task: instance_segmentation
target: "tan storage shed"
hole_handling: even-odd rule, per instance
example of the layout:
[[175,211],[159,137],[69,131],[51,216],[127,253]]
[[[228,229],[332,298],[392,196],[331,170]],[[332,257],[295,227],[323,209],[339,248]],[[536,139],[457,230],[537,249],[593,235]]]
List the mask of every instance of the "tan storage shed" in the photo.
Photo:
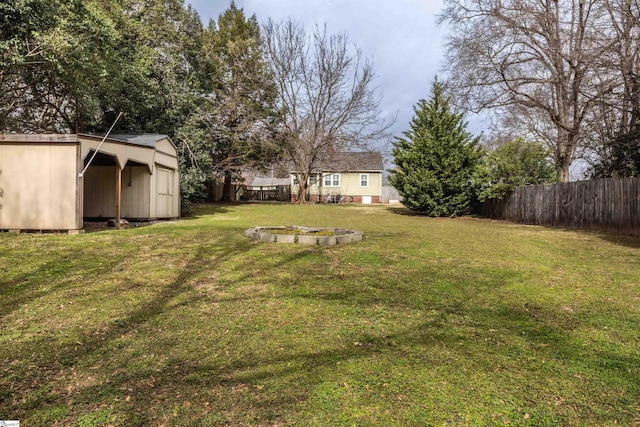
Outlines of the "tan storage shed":
[[165,219],[179,217],[180,210],[178,158],[176,148],[167,136],[147,134],[143,135],[111,135],[101,144],[103,137],[88,135],[29,135],[5,134],[0,136],[0,230],[82,230],[84,218],[100,219],[123,218],[135,220]]

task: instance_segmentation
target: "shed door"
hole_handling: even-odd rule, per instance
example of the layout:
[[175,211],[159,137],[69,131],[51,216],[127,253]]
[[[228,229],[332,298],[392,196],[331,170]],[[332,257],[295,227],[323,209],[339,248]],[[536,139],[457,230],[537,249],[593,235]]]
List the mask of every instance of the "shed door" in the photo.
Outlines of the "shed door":
[[162,168],[158,168],[157,179],[157,193],[158,191],[157,200],[157,216],[163,218],[168,218],[178,216],[173,211],[173,199],[174,195],[173,193],[174,171]]

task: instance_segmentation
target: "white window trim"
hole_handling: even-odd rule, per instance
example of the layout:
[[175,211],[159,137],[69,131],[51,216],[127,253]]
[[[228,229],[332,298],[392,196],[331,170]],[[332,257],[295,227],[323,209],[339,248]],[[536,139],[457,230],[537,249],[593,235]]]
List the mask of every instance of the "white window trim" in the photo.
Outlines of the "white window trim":
[[[311,173],[308,178],[307,182],[309,187],[310,186],[317,186],[320,182],[321,178],[321,174],[317,173]],[[297,176],[295,173],[291,173],[291,185],[297,186],[299,184]],[[313,180],[315,177],[316,181],[314,183]]]
[[[338,173],[333,173],[331,174],[325,174],[323,177],[322,182],[324,187],[339,188],[341,185],[341,175]],[[337,185],[332,184],[334,180],[333,177],[337,175],[337,181],[338,181]],[[327,183],[327,180],[329,180],[329,183]]]
[[[360,188],[368,188],[370,183],[370,177],[368,173],[364,173],[366,174],[360,174],[359,177],[359,184]],[[363,181],[363,176],[366,177],[366,185],[362,185]]]
[[[308,181],[308,185],[311,186],[316,186],[320,183],[321,177],[319,173],[311,173],[309,176]],[[315,182],[314,180],[315,178]]]

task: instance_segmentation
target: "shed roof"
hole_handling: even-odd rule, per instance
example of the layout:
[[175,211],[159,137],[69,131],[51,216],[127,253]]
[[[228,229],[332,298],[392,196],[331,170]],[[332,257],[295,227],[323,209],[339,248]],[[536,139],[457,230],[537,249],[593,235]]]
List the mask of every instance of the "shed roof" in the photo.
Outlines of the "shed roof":
[[259,177],[254,177],[250,182],[245,185],[252,187],[267,187],[282,186],[286,186],[290,185],[290,179],[288,178]]
[[115,158],[120,166],[124,167],[128,161],[131,161],[145,165],[152,171],[154,162],[170,169],[178,169],[177,153],[162,149],[168,144],[176,150],[175,146],[168,136],[161,134],[143,134],[139,135],[125,134],[113,134],[102,141],[105,136],[85,134],[0,134],[0,143],[25,145],[30,144],[51,144],[62,145],[73,144],[80,145],[82,159],[87,162],[92,151],[101,153]]
[[36,144],[41,143],[71,143],[78,144],[78,138],[76,134],[0,134],[0,142],[22,143],[32,143]]
[[157,142],[168,137],[167,135],[159,134],[110,134],[108,139],[124,142],[131,144],[155,148]]
[[[78,143],[78,137],[85,137],[101,139],[105,136],[103,135],[79,134],[0,134],[0,141],[8,142],[29,143]],[[155,148],[158,142],[164,139],[170,140],[168,136],[163,134],[141,134],[137,135],[131,134],[110,134],[107,138],[108,141],[112,141],[123,142],[128,144],[151,148]]]

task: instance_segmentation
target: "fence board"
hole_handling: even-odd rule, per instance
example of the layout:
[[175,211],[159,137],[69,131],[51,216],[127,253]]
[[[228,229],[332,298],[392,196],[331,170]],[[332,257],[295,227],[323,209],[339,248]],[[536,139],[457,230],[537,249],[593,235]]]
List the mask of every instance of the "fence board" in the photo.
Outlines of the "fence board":
[[608,178],[604,179],[545,185],[518,187],[501,200],[489,200],[483,205],[482,214],[487,217],[519,223],[583,229],[596,229],[640,236],[640,178]]
[[384,203],[388,203],[392,200],[401,200],[402,198],[397,190],[393,187],[389,185],[383,185],[382,190],[382,198],[381,202]]

